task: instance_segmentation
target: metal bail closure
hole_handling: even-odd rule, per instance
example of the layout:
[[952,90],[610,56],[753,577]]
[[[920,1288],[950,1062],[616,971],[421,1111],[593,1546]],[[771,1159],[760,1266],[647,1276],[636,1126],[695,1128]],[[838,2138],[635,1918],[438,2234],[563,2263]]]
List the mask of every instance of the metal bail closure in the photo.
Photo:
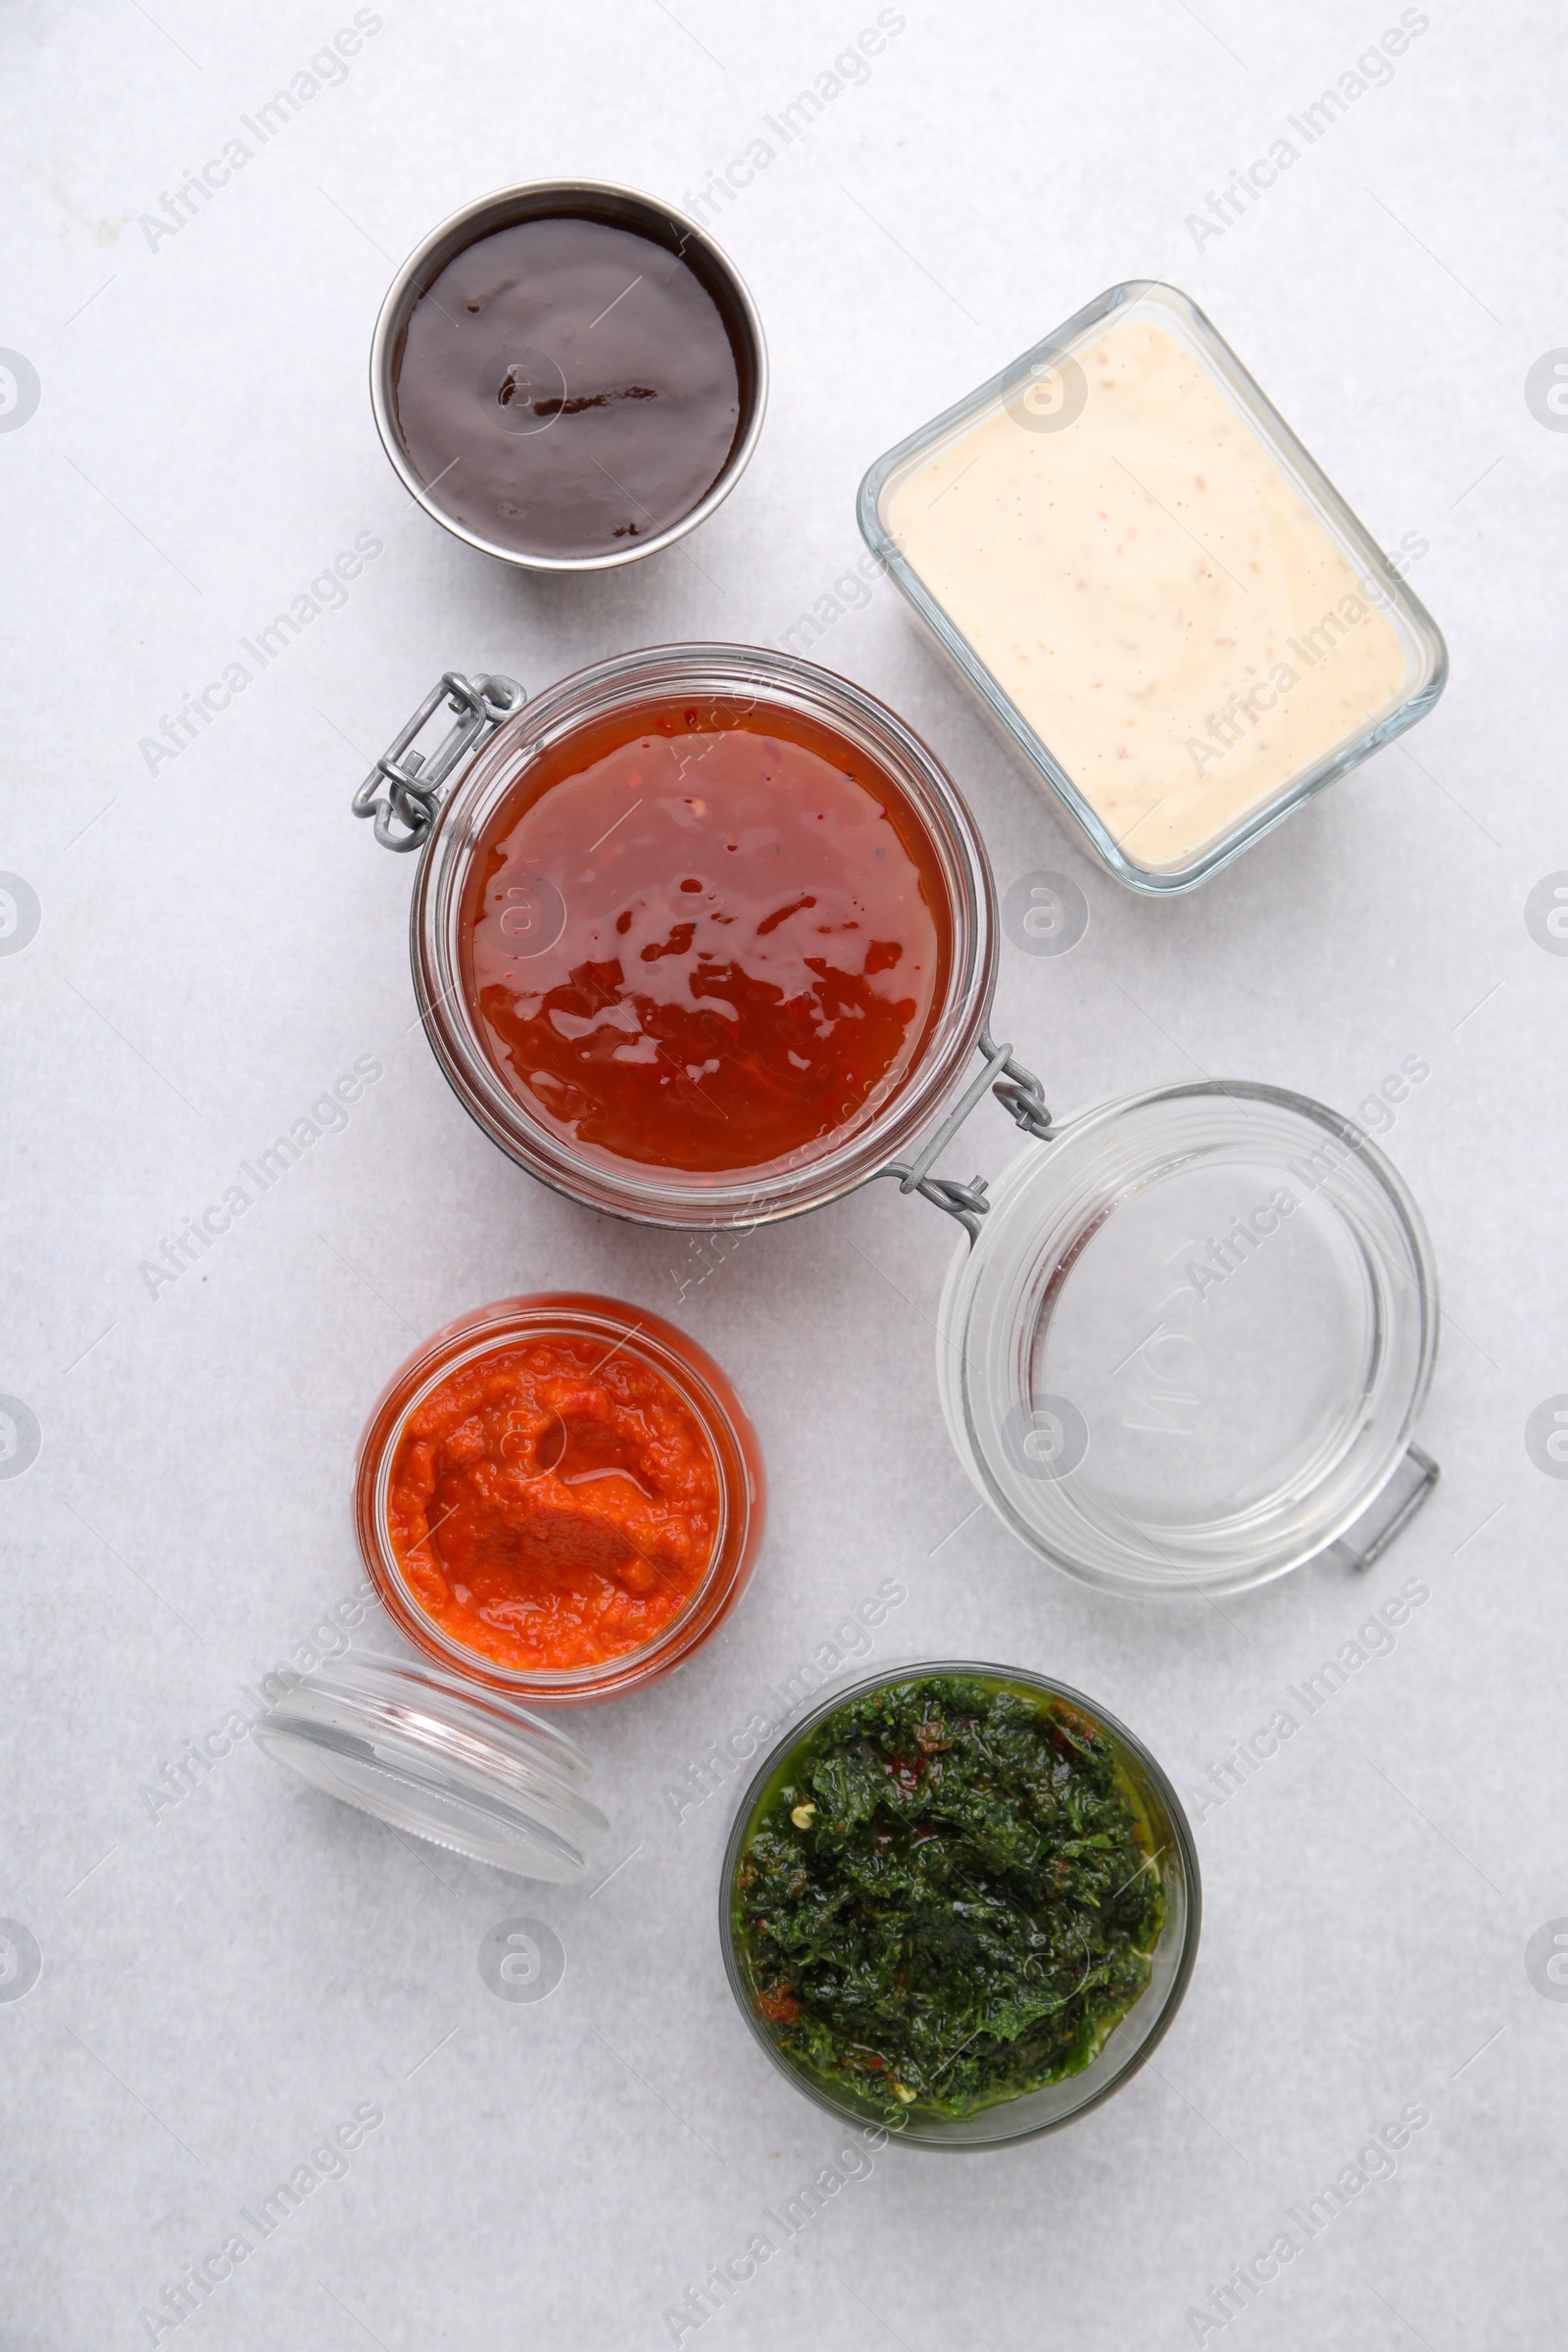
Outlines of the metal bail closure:
[[962,1223],[972,1242],[979,1236],[980,1220],[989,1207],[986,1180],[978,1175],[968,1184],[932,1176],[929,1171],[986,1093],[993,1092],[1022,1132],[1039,1141],[1050,1141],[1054,1131],[1040,1080],[1014,1057],[1009,1045],[997,1046],[985,1027],[976,1048],[985,1058],[985,1066],[910,1164],[891,1163],[878,1174],[898,1179],[902,1194],[916,1193]]
[[1357,1571],[1369,1568],[1398,1536],[1426,1500],[1441,1474],[1438,1463],[1419,1446],[1411,1444],[1375,1500],[1327,1550],[1326,1556]]
[[[520,683],[503,675],[481,675],[471,682],[460,673],[447,672],[427,695],[355,793],[352,806],[355,816],[374,818],[375,839],[384,847],[403,854],[422,847],[433,827],[441,787],[471,749],[522,706],[527,696]],[[444,701],[457,717],[455,723],[429,756],[412,747]]]

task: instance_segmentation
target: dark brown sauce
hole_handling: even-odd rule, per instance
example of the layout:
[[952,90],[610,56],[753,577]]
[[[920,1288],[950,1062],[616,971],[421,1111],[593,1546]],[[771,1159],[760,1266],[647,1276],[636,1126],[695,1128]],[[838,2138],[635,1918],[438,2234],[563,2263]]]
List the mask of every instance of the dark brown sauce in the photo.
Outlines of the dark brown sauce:
[[723,473],[742,428],[742,369],[719,305],[689,263],[651,238],[587,218],[549,217],[515,223],[480,238],[454,257],[416,302],[395,361],[394,393],[399,426],[412,464],[441,508],[475,534],[522,553],[561,558],[626,552],[676,524],[698,505]]

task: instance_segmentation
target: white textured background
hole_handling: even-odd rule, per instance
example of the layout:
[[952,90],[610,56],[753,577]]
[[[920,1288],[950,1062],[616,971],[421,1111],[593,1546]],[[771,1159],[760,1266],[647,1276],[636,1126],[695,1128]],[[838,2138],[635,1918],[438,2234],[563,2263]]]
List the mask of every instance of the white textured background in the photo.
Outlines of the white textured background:
[[[698,538],[621,575],[531,582],[466,551],[404,500],[373,435],[364,376],[371,323],[393,267],[439,216],[494,184],[555,173],[619,178],[681,201],[875,20],[870,0],[382,4],[383,29],[185,228],[151,247],[137,220],[351,19],[343,4],[11,0],[0,18],[8,158],[0,341],[38,369],[38,412],[1,440],[9,685],[0,860],[38,894],[39,935],[0,966],[7,1084],[1,1389],[37,1414],[43,1450],[0,1494],[6,1679],[0,1910],[38,1939],[42,1978],[0,2013],[0,2340],[13,2352],[144,2342],[138,2315],[362,2102],[386,2123],[172,2335],[224,2348],[659,2347],[681,2290],[830,2157],[841,2136],[756,2051],[724,1986],[713,1917],[728,1792],[674,1819],[662,1791],[887,1574],[908,1582],[877,1652],[984,1654],[1063,1675],[1141,1731],[1187,1793],[1407,1576],[1431,1591],[1398,1639],[1200,1830],[1208,1915],[1191,1996],[1152,2068],[1080,2126],[1006,2155],[959,2160],[890,2149],[687,2344],[1123,2351],[1194,2342],[1189,2311],[1407,2103],[1432,2123],[1211,2344],[1441,2351],[1560,2342],[1568,2012],[1526,1973],[1528,1939],[1566,1913],[1563,1486],[1526,1453],[1527,1417],[1568,1386],[1561,1032],[1568,964],[1526,931],[1527,894],[1567,863],[1561,536],[1567,442],[1526,407],[1526,371],[1566,343],[1560,28],[1544,3],[1430,8],[1430,27],[1247,216],[1198,249],[1185,220],[1397,19],[1395,0],[921,6],[874,65],[735,200],[718,227],[762,307],[775,369],[771,416],[749,476]],[[883,1186],[715,1261],[549,1196],[492,1151],[447,1093],[414,1020],[404,936],[411,867],[380,853],[347,807],[361,771],[442,666],[510,669],[533,687],[634,644],[779,637],[858,555],[852,493],[867,461],[1120,276],[1166,273],[1202,303],[1384,545],[1428,540],[1412,581],[1449,637],[1453,680],[1436,715],[1192,899],[1150,906],[1100,878],[938,671],[885,585],[816,648],[920,728],[973,801],[1003,884],[1042,866],[1078,877],[1094,921],[1067,957],[1004,956],[999,1014],[1062,1109],[1203,1068],[1356,1103],[1408,1054],[1432,1064],[1386,1142],[1428,1212],[1450,1311],[1424,1435],[1446,1478],[1418,1524],[1363,1584],[1320,1568],[1215,1612],[1101,1599],[1039,1566],[972,1502],[936,1409],[930,1321],[951,1243],[937,1215]],[[141,1791],[358,1585],[347,1490],[361,1416],[394,1364],[433,1326],[497,1295],[567,1282],[673,1312],[730,1370],[759,1422],[774,1486],[766,1555],[727,1639],[646,1695],[578,1718],[614,1829],[602,1891],[533,1888],[412,1845],[294,1783],[244,1743],[154,1821]],[[137,1265],[362,1054],[386,1075],[178,1284],[149,1298]],[[139,741],[362,532],[385,554],[186,752],[149,775]],[[498,2001],[475,1966],[485,1932],[521,1912],[555,1926],[567,1972],[542,2005]],[[956,1172],[1003,1164],[1012,1131],[983,1112]]]

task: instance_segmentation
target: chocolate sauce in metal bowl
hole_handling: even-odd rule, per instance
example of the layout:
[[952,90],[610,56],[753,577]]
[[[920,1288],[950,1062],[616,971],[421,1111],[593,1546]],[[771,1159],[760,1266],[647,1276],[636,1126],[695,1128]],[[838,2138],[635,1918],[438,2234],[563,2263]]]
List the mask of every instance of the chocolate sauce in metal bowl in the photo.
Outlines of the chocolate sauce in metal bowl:
[[385,302],[372,352],[372,393],[378,425],[394,465],[425,510],[471,544],[528,569],[584,569],[619,564],[668,544],[712,512],[739,476],[760,432],[765,392],[766,353],[754,306],[734,269],[695,224],[651,199],[597,183],[550,182],[500,192],[444,222],[406,264]]

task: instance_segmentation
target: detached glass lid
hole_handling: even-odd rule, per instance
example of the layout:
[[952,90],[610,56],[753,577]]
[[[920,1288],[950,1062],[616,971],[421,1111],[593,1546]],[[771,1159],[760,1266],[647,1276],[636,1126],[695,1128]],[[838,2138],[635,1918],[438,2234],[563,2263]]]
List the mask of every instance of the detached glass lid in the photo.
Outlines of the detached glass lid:
[[402,1830],[520,1877],[565,1883],[586,1875],[589,1848],[605,1836],[610,1825],[583,1792],[589,1777],[588,1759],[574,1741],[517,1704],[421,1662],[350,1654],[305,1677],[255,1732],[256,1744],[317,1787]]
[[1160,1090],[1097,1108],[1018,1157],[1002,1180],[974,1246],[953,1264],[939,1321],[938,1377],[951,1434],[979,1492],[1038,1553],[1095,1585],[1137,1593],[1236,1591],[1282,1574],[1332,1545],[1363,1566],[1399,1531],[1438,1474],[1410,1440],[1437,1352],[1437,1278],[1422,1217],[1396,1171],[1355,1125],[1308,1099],[1259,1085],[1218,1082]]

